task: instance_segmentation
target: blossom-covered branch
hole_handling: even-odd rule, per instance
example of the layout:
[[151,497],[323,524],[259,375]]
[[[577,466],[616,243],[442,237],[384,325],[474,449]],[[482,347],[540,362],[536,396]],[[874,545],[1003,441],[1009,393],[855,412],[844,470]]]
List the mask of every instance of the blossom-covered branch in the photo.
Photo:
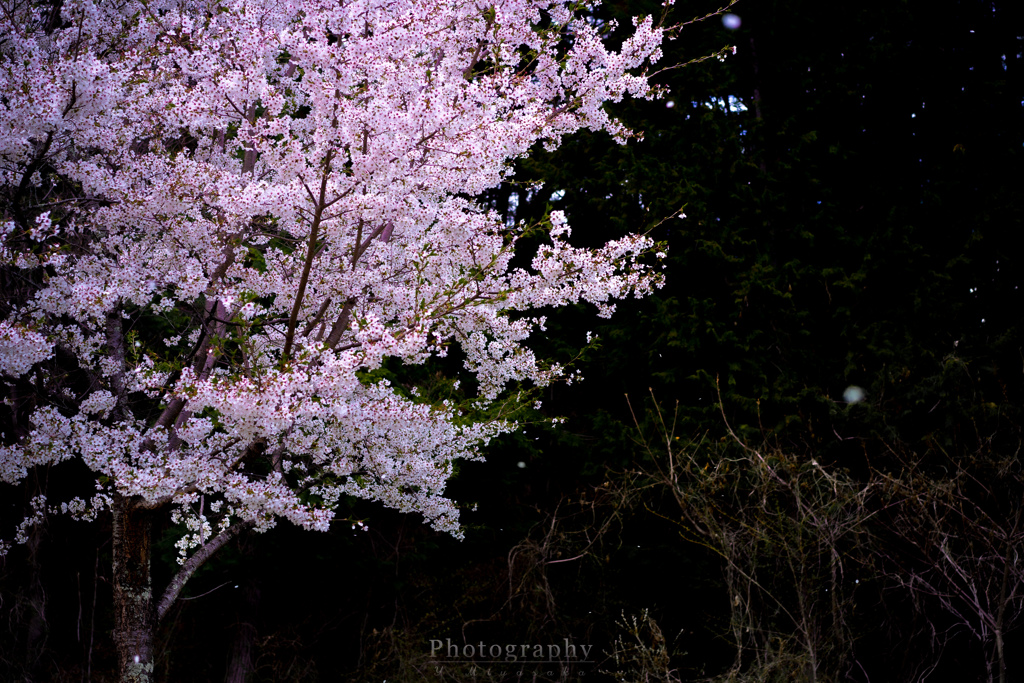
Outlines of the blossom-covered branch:
[[618,52],[607,50],[599,30],[577,16],[572,5],[550,0],[451,3],[428,0],[178,0],[141,1],[67,0],[53,22],[49,3],[3,0],[0,52],[0,179],[10,205],[0,237],[0,264],[8,282],[0,329],[0,370],[11,387],[35,371],[39,390],[13,407],[32,428],[0,445],[0,478],[17,483],[32,467],[77,457],[96,474],[100,496],[124,495],[147,510],[167,504],[191,510],[200,496],[220,501],[221,522],[247,521],[264,530],[281,517],[310,529],[326,529],[341,496],[358,496],[424,515],[433,526],[460,536],[457,508],[443,493],[455,460],[478,458],[480,446],[515,424],[464,415],[456,403],[399,393],[387,381],[367,379],[390,358],[416,365],[459,346],[486,404],[512,383],[547,384],[561,371],[536,359],[526,342],[544,320],[508,313],[588,301],[607,316],[621,297],[646,294],[661,281],[650,239],[632,235],[594,250],[570,246],[565,216],[552,216],[550,236],[525,270],[510,267],[523,227],[510,228],[471,198],[509,178],[511,163],[540,141],[550,146],[580,128],[604,130],[624,141],[630,135],[602,106],[625,96],[652,97],[643,70],[658,59],[662,30],[649,18],[640,18]]

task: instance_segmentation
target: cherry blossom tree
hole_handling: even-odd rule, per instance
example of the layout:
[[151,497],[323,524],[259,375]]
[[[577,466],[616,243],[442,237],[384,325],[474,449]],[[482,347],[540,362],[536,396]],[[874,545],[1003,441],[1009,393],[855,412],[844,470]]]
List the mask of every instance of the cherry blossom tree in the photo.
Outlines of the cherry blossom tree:
[[[645,295],[661,283],[658,248],[645,236],[629,235],[598,248],[573,247],[566,217],[554,211],[542,226],[509,226],[473,198],[511,177],[511,162],[539,143],[552,147],[579,128],[606,131],[624,143],[631,134],[602,105],[625,97],[655,97],[644,70],[659,58],[664,29],[652,18],[635,18],[632,33],[615,52],[604,45],[604,27],[580,5],[553,0],[0,0],[0,179],[5,197],[0,243],[0,364],[8,425],[0,449],[0,478],[9,485],[22,481],[31,469],[77,459],[91,470],[90,495],[66,501],[34,500],[33,514],[14,532],[16,541],[48,510],[87,519],[108,510],[114,521],[115,632],[123,681],[150,680],[155,628],[196,568],[242,529],[267,530],[281,518],[312,531],[328,529],[340,499],[355,496],[421,515],[436,528],[460,537],[459,510],[444,494],[455,460],[476,459],[490,438],[518,427],[493,408],[515,385],[548,385],[564,370],[533,355],[526,341],[545,324],[537,309],[589,302],[607,317],[619,298]],[[394,385],[375,372],[386,363],[419,364],[453,353],[473,381],[472,405]],[[168,514],[187,531],[179,542],[182,568],[162,597],[154,598],[149,573],[151,524],[156,514]],[[540,232],[535,254],[516,255],[524,235]]]

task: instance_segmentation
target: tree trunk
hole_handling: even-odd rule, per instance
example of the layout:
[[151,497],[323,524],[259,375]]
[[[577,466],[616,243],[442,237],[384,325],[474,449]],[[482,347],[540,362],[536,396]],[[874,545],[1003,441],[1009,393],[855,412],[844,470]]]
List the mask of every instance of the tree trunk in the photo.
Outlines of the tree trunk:
[[995,630],[995,646],[998,681],[1000,683],[1006,683],[1006,669],[1004,649],[1003,633],[1001,629]]
[[131,500],[115,493],[113,508],[113,564],[115,627],[114,633],[117,650],[121,683],[150,683],[154,677],[153,648],[156,619],[150,572],[151,550],[151,512],[133,504]]
[[41,549],[46,521],[45,517],[41,523],[34,525],[27,542],[29,575],[30,587],[28,593],[29,618],[26,635],[25,669],[30,675],[38,671],[40,656],[44,653],[49,627],[46,620],[46,606],[47,598],[43,581],[39,557]]
[[259,584],[257,578],[249,576],[245,581],[238,610],[237,618],[233,631],[231,651],[225,678],[225,683],[247,683],[254,667],[254,653],[258,633],[256,623],[260,594]]

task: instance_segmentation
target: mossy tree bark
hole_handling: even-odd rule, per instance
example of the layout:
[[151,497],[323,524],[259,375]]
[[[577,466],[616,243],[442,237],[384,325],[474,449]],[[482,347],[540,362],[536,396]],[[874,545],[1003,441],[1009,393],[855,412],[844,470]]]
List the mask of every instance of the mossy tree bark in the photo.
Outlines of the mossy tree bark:
[[114,498],[113,513],[113,543],[115,630],[120,681],[124,683],[149,683],[153,678],[154,635],[157,622],[152,590],[150,569],[151,561],[151,511],[134,504],[132,500],[118,494]]

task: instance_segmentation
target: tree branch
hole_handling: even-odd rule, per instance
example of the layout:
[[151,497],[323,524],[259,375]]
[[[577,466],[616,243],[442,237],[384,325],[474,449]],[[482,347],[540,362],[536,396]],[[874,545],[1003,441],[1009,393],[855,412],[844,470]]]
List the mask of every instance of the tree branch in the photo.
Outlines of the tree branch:
[[311,225],[306,258],[288,325],[282,359],[282,363],[286,363],[290,356],[299,315],[313,261],[317,253],[316,242],[325,205],[327,185],[331,171],[332,154],[328,153],[325,162],[325,166],[314,216]]
[[252,521],[243,521],[233,525],[216,536],[198,550],[193,556],[189,558],[171,581],[161,597],[157,607],[157,620],[158,624],[163,620],[170,608],[178,598],[186,583],[197,570],[221,548],[229,541],[253,525]]

